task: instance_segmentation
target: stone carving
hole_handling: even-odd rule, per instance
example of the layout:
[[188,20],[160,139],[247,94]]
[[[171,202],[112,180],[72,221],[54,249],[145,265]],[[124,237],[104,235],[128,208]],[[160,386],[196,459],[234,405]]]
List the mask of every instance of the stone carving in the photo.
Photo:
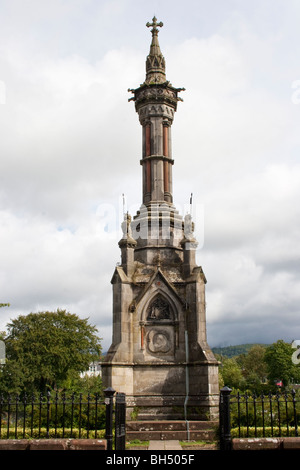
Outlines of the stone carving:
[[193,234],[194,230],[194,223],[192,222],[192,218],[190,214],[186,214],[184,218],[184,234],[186,239],[189,240],[193,240],[194,236]]
[[150,352],[155,353],[166,353],[170,350],[172,346],[171,341],[169,335],[166,331],[154,329],[152,329],[148,334],[147,341],[148,339],[148,348]]
[[132,237],[131,221],[131,217],[128,213],[124,215],[124,219],[121,225],[122,230],[123,234],[123,238]]
[[139,112],[140,116],[146,118],[147,116],[154,115],[154,114],[159,116],[163,115],[169,118],[173,118],[174,114],[174,109],[169,106],[163,104],[161,105],[150,105],[142,107]]
[[161,22],[157,23],[157,18],[154,16],[152,20],[152,23],[148,22],[146,24],[147,27],[152,27],[153,29],[151,30],[152,34],[153,34],[159,31],[156,26],[161,27],[163,26],[163,22]]
[[168,319],[168,321],[171,317],[169,304],[159,297],[158,296],[151,304],[148,309],[147,321],[148,320],[163,320]]
[[[159,99],[160,98],[164,98],[173,99],[177,102],[177,98],[176,89],[175,91],[172,89],[168,88],[164,88],[152,87],[153,88],[149,88],[143,89],[137,93],[136,98],[139,100],[145,100],[153,98]],[[129,91],[131,91],[130,88]]]
[[124,215],[124,219],[121,225],[122,231],[123,233],[122,238],[119,242],[120,249],[122,247],[135,247],[137,243],[132,236],[131,220],[131,216],[128,213]]

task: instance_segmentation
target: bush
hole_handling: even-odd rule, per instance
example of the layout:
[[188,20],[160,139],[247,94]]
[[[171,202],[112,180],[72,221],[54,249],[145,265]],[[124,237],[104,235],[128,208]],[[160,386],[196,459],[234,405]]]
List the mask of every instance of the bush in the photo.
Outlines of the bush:
[[71,431],[71,428],[50,428],[48,436],[46,427],[38,428],[32,428],[34,429],[26,428],[24,429],[20,427],[16,429],[13,427],[9,429],[9,435],[7,435],[7,429],[2,429],[0,439],[31,439],[58,438],[80,438],[85,439],[90,438],[105,439],[105,429],[94,431],[96,430],[90,430],[88,431],[84,429],[74,428]]
[[234,438],[253,438],[257,437],[260,438],[267,437],[265,438],[276,437],[295,437],[295,429],[291,427],[287,428],[286,426],[283,426],[279,429],[278,425],[273,427],[268,426],[264,428],[262,427],[257,427],[255,430],[255,427],[246,427],[245,426],[238,428],[231,428],[231,437]]

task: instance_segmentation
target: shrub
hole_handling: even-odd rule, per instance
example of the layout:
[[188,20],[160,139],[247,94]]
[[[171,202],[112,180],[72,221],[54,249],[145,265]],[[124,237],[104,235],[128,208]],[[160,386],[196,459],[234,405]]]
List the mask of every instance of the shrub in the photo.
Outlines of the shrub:
[[7,435],[7,429],[1,429],[1,439],[26,439],[61,438],[80,438],[84,439],[89,438],[105,439],[105,429],[97,430],[89,430],[76,428],[70,429],[72,428],[50,428],[47,436],[47,430],[45,427],[39,428],[25,428],[25,431],[23,428],[19,427],[16,429],[13,427],[9,429],[9,435]]
[[234,438],[253,438],[257,437],[260,438],[267,437],[265,438],[276,437],[295,437],[295,430],[296,429],[284,426],[280,427],[276,426],[272,427],[268,426],[264,428],[262,427],[246,427],[244,426],[239,428],[231,428],[231,437]]

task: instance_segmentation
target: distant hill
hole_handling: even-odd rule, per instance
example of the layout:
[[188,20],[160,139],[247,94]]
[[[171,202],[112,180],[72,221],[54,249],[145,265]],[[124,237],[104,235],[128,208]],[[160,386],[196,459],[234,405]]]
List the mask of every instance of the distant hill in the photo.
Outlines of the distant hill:
[[248,352],[253,346],[258,345],[265,347],[269,346],[267,345],[269,344],[254,343],[250,343],[248,344],[244,344],[232,346],[220,347],[215,347],[211,348],[214,354],[217,354],[230,358],[237,356],[241,354],[247,354]]

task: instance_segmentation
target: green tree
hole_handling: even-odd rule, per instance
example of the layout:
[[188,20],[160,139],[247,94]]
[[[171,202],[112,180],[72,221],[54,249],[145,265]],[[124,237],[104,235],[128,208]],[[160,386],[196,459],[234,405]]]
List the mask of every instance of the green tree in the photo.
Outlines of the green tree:
[[243,388],[245,384],[245,380],[243,376],[241,367],[240,367],[235,358],[223,358],[222,362],[222,366],[220,367],[221,383],[230,387],[239,388]]
[[[6,345],[6,363],[1,373],[0,380],[0,387],[21,387],[21,380],[24,389],[43,392],[49,388],[59,388],[71,375],[88,369],[90,362],[100,359],[101,349],[101,340],[96,333],[97,329],[89,324],[87,319],[81,319],[76,315],[59,309],[55,312],[47,312],[31,313],[26,316],[20,316],[7,325],[8,335],[5,341]],[[15,383],[13,377],[17,378]]]
[[62,387],[65,391],[77,393],[81,393],[86,396],[89,392],[92,395],[98,393],[102,394],[103,390],[102,378],[99,375],[95,376],[91,376],[85,375],[82,377],[76,373],[72,373],[67,380],[62,383]]
[[282,340],[278,340],[277,342],[267,347],[265,353],[265,360],[267,367],[269,383],[273,383],[277,380],[281,380],[285,387],[291,383],[300,383],[300,369],[299,365],[295,365],[292,360],[292,355],[294,350],[291,346],[291,344],[287,343]]
[[26,380],[26,376],[24,373],[23,369],[17,361],[13,360],[6,360],[5,365],[0,368],[0,393],[9,394],[15,394],[13,395],[20,394],[24,389],[24,384]]
[[253,345],[247,354],[243,354],[237,357],[236,359],[238,363],[241,367],[246,381],[247,388],[252,389],[253,387],[257,389],[261,383],[265,382],[267,375],[267,366],[265,360],[265,347],[258,345]]

